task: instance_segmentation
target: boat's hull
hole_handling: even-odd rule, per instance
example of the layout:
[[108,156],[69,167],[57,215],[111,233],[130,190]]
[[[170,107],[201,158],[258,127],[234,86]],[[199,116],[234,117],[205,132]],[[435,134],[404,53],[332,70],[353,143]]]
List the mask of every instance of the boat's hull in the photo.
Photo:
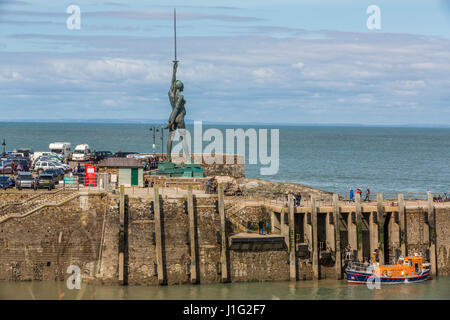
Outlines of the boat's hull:
[[[415,276],[401,277],[379,277],[380,282],[384,284],[412,283],[424,281],[428,279],[430,275],[429,270],[423,273]],[[370,273],[355,271],[350,270],[345,272],[346,274],[348,283],[361,284],[366,284],[370,279],[370,283],[374,281],[374,275]]]

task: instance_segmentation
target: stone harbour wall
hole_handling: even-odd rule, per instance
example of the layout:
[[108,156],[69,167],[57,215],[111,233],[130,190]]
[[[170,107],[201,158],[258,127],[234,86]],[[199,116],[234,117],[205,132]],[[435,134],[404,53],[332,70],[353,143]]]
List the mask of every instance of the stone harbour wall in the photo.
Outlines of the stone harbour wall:
[[[152,193],[143,196],[125,195],[124,250],[124,281],[119,281],[120,195],[98,192],[78,193],[77,197],[59,206],[45,207],[25,217],[9,219],[0,224],[0,281],[64,280],[68,278],[67,267],[74,264],[80,268],[84,281],[108,284],[158,285],[157,260],[158,252],[155,239],[157,221],[151,209]],[[192,243],[189,232],[190,228],[189,216],[185,211],[185,198],[164,198],[160,197],[162,242],[162,255],[165,277],[167,285],[190,283],[193,277],[193,267],[191,263]],[[217,283],[222,281],[220,219],[215,204],[216,197],[194,197],[195,246],[197,273],[197,283]],[[280,249],[266,249],[228,250],[229,282],[290,280],[288,249],[286,245]],[[449,275],[450,269],[449,208],[436,207],[436,250],[439,275]],[[424,224],[424,209],[406,210],[408,248],[409,254],[428,249],[428,240]],[[27,203],[36,201],[36,193],[28,192],[21,194],[0,192],[0,216],[26,209]],[[244,221],[270,221],[271,212],[263,206],[248,206],[237,211]],[[308,280],[313,278],[312,264],[309,258],[297,258],[297,280]],[[336,267],[321,264],[321,278],[336,279]],[[41,201],[51,201],[57,194],[42,192]],[[227,230],[229,236],[235,228],[228,221]],[[22,206],[15,203],[22,201]]]

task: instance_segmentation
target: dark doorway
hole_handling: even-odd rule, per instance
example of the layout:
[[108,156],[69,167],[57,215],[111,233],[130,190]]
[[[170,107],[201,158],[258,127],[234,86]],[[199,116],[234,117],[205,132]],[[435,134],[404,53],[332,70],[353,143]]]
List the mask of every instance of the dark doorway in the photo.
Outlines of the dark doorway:
[[326,244],[326,220],[327,214],[325,213],[318,213],[317,216],[317,224],[318,238],[318,242],[320,251],[325,251],[327,247]]
[[294,215],[295,235],[295,239],[296,243],[303,243],[305,242],[304,231],[304,213],[299,213],[301,214],[296,214]]

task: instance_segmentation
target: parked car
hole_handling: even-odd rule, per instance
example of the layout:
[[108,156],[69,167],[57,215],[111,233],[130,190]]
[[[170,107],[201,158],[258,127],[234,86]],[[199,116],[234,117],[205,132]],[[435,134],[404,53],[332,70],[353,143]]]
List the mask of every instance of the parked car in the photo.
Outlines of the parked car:
[[23,188],[34,188],[35,182],[35,180],[31,172],[29,172],[19,171],[17,177],[15,184],[16,184],[16,188],[20,190]]
[[92,160],[97,162],[107,158],[109,158],[113,156],[112,152],[108,151],[94,151],[91,156],[91,158]]
[[29,171],[31,166],[30,161],[24,158],[20,158],[22,159],[18,159],[14,160],[17,166],[16,169],[18,171]]
[[114,154],[114,157],[119,158],[125,158],[129,155],[134,154],[139,154],[136,152],[125,152],[119,151]]
[[13,188],[15,185],[15,180],[13,178],[6,176],[0,176],[0,188],[5,189],[9,188]]
[[4,160],[0,162],[0,173],[5,174],[9,174],[13,173],[12,167],[11,164],[11,160]]
[[[54,156],[52,157],[59,156],[54,153],[50,152],[34,152],[32,156],[32,160],[35,162],[39,157],[44,156]],[[62,161],[62,157],[60,157],[61,162]]]
[[35,163],[39,161],[50,161],[54,162],[63,163],[63,159],[60,156],[56,155],[43,155],[38,157],[34,160],[34,164]]
[[55,180],[52,174],[40,174],[37,179],[35,185],[35,189],[46,188],[49,190],[54,189],[55,187]]
[[59,168],[54,168],[56,169],[48,169],[43,172],[43,174],[49,174],[53,175],[54,179],[57,181],[62,180],[64,177],[65,173],[63,169]]
[[42,173],[43,172],[48,169],[54,169],[59,168],[65,170],[63,171],[67,171],[70,170],[70,166],[65,164],[49,161],[39,161],[35,164],[34,169],[34,170]]
[[20,148],[16,150],[17,153],[21,153],[23,154],[25,158],[30,159],[33,152],[30,148]]

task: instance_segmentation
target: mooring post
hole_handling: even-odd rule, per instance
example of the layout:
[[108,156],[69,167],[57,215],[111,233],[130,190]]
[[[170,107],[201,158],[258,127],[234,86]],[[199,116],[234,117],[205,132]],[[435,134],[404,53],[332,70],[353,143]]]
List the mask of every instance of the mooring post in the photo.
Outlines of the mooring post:
[[312,262],[313,266],[313,279],[317,279],[316,280],[320,278],[319,261],[319,251],[318,238],[317,217],[317,213],[316,200],[314,195],[311,195],[311,219],[313,238]]
[[342,262],[341,255],[340,228],[340,215],[339,198],[338,194],[333,194],[333,199],[332,197],[333,205],[333,209],[335,238],[335,260],[336,276],[338,280],[342,279]]
[[[379,248],[379,244],[378,237],[379,236],[378,229],[378,216],[377,211],[374,211],[370,213],[369,229],[370,237],[370,252],[371,256],[373,254],[375,250]],[[373,256],[369,257],[372,258],[372,257]]]
[[347,217],[347,222],[348,240],[348,244],[350,248],[353,260],[358,258],[358,240],[357,223],[357,219],[356,212],[351,210],[350,211]]
[[383,198],[383,194],[381,193],[377,193],[377,205],[378,227],[378,253],[380,264],[384,264],[385,263],[384,252],[384,219],[385,221],[384,213]]
[[355,197],[355,206],[356,222],[356,226],[357,238],[356,236],[357,244],[357,251],[358,259],[361,263],[363,260],[363,251],[362,230],[362,225],[363,223],[362,218],[361,193],[357,193]]
[[405,207],[404,196],[401,192],[399,195],[398,193],[398,204],[399,212],[398,210],[399,218],[399,238],[401,254],[403,256],[407,256],[408,252],[407,247],[407,240],[406,219],[406,214]]
[[156,249],[157,270],[158,282],[161,286],[166,283],[165,274],[164,269],[165,269],[163,257],[163,250],[162,227],[162,223],[160,205],[160,201],[159,186],[155,185],[154,188],[154,213],[155,227]]
[[428,212],[429,240],[430,261],[431,265],[431,274],[437,277],[438,275],[437,259],[436,244],[436,221],[435,210],[433,202],[433,195],[428,191]]
[[124,236],[124,231],[125,209],[125,198],[124,187],[122,184],[120,187],[119,215],[119,246],[118,244],[119,252],[119,261],[118,259],[119,271],[118,279],[123,285],[124,279],[124,245],[125,241]]
[[191,265],[190,269],[191,271],[190,280],[191,278],[191,283],[196,284],[198,279],[197,278],[197,242],[196,231],[195,226],[196,226],[193,197],[192,190],[192,185],[189,185],[187,191],[188,210],[189,222],[190,249]]
[[289,194],[288,198],[289,208],[289,218],[288,216],[289,222],[289,257],[290,267],[290,280],[292,281],[296,281],[297,279],[296,261],[295,238],[295,229],[294,204],[293,195]]
[[229,272],[228,267],[229,263],[228,258],[229,257],[228,252],[228,237],[226,227],[226,216],[224,204],[224,194],[223,185],[219,183],[218,188],[218,199],[219,207],[220,223],[221,245],[221,276],[222,282],[229,282]]

